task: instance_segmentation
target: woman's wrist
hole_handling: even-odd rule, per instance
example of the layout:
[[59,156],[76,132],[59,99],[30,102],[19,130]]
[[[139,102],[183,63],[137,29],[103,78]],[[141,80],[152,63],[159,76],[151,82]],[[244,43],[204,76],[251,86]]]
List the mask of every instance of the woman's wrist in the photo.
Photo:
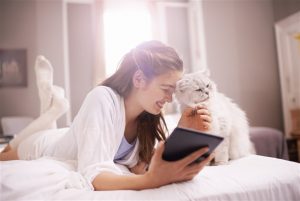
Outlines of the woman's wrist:
[[146,188],[153,188],[160,187],[156,184],[155,184],[156,182],[154,181],[152,176],[151,173],[147,172],[143,175],[144,184],[148,187]]
[[162,186],[166,184],[162,183],[161,179],[156,177],[156,176],[152,174],[153,173],[148,171],[142,176],[144,176],[143,179],[148,188],[157,188]]

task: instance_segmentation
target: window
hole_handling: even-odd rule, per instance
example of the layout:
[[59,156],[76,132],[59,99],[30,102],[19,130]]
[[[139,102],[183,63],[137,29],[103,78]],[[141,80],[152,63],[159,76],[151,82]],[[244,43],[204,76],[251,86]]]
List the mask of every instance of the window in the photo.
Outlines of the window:
[[104,12],[104,23],[105,57],[105,68],[107,77],[115,72],[122,57],[122,56],[132,48],[144,41],[150,40],[152,39],[151,20],[150,14],[146,6],[146,5],[136,3],[131,5],[130,4],[114,6],[112,5],[107,5]]

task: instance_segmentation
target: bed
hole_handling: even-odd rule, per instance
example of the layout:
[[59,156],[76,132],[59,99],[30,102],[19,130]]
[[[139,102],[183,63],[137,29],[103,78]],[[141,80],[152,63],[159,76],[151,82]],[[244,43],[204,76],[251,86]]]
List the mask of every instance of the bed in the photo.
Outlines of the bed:
[[171,184],[160,188],[140,191],[100,191],[96,192],[86,190],[82,184],[82,179],[80,175],[74,171],[74,163],[71,161],[57,161],[50,158],[43,158],[33,161],[15,161],[1,162],[1,200],[5,201],[12,200],[197,200],[201,201],[234,200],[251,200],[263,201],[270,200],[295,201],[300,199],[300,164],[276,158],[254,155],[233,161],[229,165],[221,166],[208,166],[191,181],[182,183]]
[[[13,200],[189,200],[214,201],[223,200],[234,201],[238,200],[261,201],[271,200],[293,201],[300,200],[300,163],[287,161],[287,150],[281,133],[273,129],[260,127],[251,129],[251,138],[255,143],[260,155],[253,155],[233,161],[228,165],[218,166],[206,166],[193,180],[186,182],[172,184],[154,189],[135,191],[89,191],[84,184],[84,180],[80,174],[76,172],[76,161],[59,161],[52,158],[42,158],[32,161],[14,161],[0,162],[1,184],[1,189],[0,200],[6,201]],[[168,124],[172,126],[172,121],[167,118]]]

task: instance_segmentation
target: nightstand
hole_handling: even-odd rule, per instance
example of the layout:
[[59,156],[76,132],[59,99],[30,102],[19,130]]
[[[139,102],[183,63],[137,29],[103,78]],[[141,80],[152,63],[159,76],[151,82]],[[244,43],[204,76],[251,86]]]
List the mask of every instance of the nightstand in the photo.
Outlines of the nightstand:
[[291,136],[292,136],[291,138],[287,139],[288,148],[289,156],[291,161],[300,162],[300,135],[299,133],[295,133],[291,132]]

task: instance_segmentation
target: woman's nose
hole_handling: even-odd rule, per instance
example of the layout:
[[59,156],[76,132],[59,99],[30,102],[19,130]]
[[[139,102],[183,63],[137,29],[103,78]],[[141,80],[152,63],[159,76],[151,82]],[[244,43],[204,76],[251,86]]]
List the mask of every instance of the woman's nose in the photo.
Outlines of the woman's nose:
[[173,93],[169,93],[165,96],[167,97],[165,98],[168,103],[172,102],[173,97],[172,94]]

